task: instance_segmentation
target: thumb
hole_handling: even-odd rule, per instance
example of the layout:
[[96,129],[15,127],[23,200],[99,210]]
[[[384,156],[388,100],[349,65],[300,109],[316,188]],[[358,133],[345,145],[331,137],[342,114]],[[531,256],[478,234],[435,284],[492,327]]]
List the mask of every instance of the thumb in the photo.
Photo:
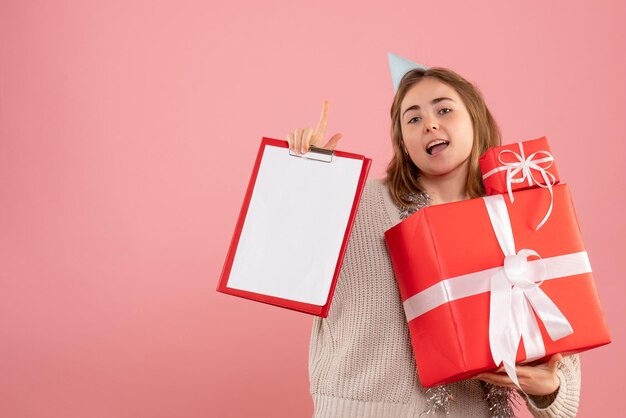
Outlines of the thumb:
[[561,354],[557,353],[552,356],[551,357],[548,362],[550,369],[552,369],[556,368],[558,362],[563,359],[563,356]]
[[324,146],[325,149],[328,149],[333,150],[338,142],[343,136],[341,133],[336,133],[338,134],[333,135],[329,140]]

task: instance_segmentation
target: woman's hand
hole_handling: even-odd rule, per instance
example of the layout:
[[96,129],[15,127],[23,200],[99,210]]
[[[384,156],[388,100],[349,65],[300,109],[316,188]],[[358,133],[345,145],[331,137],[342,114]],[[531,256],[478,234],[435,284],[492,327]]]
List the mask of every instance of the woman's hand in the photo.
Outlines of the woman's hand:
[[[550,357],[548,362],[539,364],[534,366],[516,366],[516,370],[521,389],[528,395],[549,395],[556,391],[560,386],[560,382],[556,372],[557,370],[557,362],[563,358],[561,354],[556,354]],[[486,372],[480,373],[474,377],[488,383],[507,387],[518,388],[507,375],[502,367],[495,372]]]
[[297,129],[289,133],[287,139],[291,151],[297,154],[303,154],[309,151],[309,146],[314,145],[319,148],[323,148],[331,150],[334,149],[342,134],[338,133],[334,135],[324,144],[323,143],[326,133],[329,105],[328,101],[324,101],[321,116],[317,126],[314,131],[312,128],[308,127],[304,129]]

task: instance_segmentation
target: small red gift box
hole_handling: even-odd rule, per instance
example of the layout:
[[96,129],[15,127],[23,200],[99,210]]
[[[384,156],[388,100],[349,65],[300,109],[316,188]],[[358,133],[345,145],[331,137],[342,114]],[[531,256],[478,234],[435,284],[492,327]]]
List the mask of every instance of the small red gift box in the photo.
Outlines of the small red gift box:
[[560,178],[546,137],[490,148],[479,160],[480,169],[483,175],[483,181],[487,195],[502,194],[528,189],[534,187],[546,187],[548,182],[552,185],[559,184]]
[[[498,195],[424,208],[386,232],[385,237],[407,317],[420,380],[424,387],[453,382],[471,377],[480,372],[493,369],[502,361],[505,365],[534,360],[545,361],[554,353],[571,354],[609,343],[610,337],[600,304],[567,185],[558,185],[553,188],[554,210],[549,221],[538,232],[534,229],[539,215],[533,209],[551,197],[538,188],[515,193],[515,204]],[[533,255],[537,260],[526,260]]]

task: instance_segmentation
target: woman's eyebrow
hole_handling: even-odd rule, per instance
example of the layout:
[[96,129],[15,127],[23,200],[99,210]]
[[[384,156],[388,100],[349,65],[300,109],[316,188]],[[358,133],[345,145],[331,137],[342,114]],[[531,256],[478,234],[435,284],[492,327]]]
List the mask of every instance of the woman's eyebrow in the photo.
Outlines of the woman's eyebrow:
[[[450,98],[446,97],[439,97],[439,98],[432,99],[430,103],[433,105],[441,101],[445,100],[449,100],[454,102],[454,100]],[[409,107],[404,111],[402,116],[404,116],[405,113],[411,110],[419,110],[420,108],[421,107],[417,105],[413,105]]]

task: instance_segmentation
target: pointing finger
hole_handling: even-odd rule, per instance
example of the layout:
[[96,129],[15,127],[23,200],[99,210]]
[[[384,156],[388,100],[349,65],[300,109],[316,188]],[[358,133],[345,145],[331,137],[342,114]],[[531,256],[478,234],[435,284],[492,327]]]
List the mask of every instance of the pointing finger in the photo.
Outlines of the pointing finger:
[[315,133],[316,138],[319,138],[321,141],[325,136],[327,125],[329,106],[329,102],[325,100],[323,103],[321,115]]

